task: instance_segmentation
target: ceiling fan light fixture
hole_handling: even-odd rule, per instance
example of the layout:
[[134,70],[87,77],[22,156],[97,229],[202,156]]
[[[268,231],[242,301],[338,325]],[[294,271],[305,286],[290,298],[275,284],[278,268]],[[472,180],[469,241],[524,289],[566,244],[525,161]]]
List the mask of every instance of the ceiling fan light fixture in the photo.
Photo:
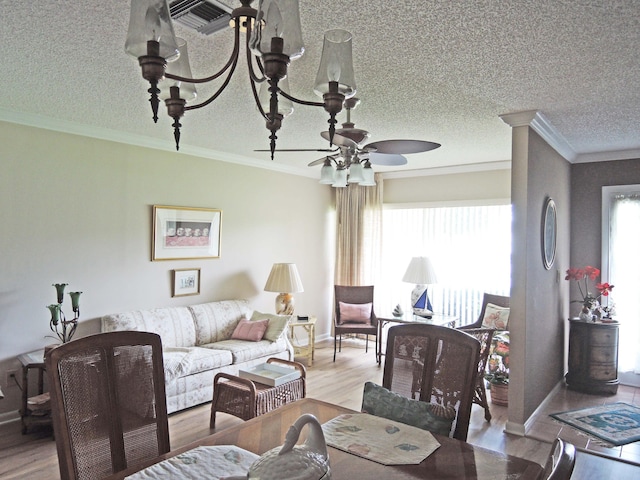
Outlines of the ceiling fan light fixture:
[[359,160],[356,159],[349,167],[349,183],[356,183],[360,184],[365,181],[363,174],[363,167]]
[[335,179],[333,185],[332,183],[332,187],[338,188],[342,188],[347,187],[347,171],[345,167],[343,166],[339,166],[335,173]]
[[360,181],[360,186],[375,186],[376,184],[374,175],[375,175],[370,163],[367,159],[364,164],[363,171],[363,175],[364,181]]
[[321,169],[321,177],[319,183],[322,184],[332,185],[335,181],[335,171],[332,165],[331,166],[331,161],[329,157],[327,157]]

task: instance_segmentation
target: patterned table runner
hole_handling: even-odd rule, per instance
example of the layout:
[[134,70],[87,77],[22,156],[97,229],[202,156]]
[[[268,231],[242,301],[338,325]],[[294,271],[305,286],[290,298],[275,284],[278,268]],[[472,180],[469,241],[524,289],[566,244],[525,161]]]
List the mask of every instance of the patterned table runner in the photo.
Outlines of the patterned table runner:
[[363,413],[364,414],[347,414],[337,417],[322,425],[327,445],[385,465],[396,465],[419,464],[439,447],[439,443],[430,432],[408,425]]

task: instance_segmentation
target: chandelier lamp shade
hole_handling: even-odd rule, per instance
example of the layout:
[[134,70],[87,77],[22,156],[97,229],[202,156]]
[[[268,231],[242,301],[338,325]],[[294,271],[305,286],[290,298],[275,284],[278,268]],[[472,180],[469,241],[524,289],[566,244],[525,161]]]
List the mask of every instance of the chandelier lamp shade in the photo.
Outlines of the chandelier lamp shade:
[[270,292],[278,292],[279,294],[276,298],[275,303],[275,307],[277,315],[293,315],[295,304],[292,293],[304,292],[302,283],[295,263],[275,263],[272,267],[270,274],[265,285],[264,290]]
[[413,257],[410,262],[404,275],[402,281],[408,283],[412,283],[416,285],[411,294],[411,304],[414,314],[423,317],[430,318],[433,314],[433,309],[427,293],[427,289],[429,284],[437,283],[437,277],[433,266],[430,260],[426,257]]
[[[160,100],[164,100],[168,114],[173,119],[174,137],[177,150],[180,142],[180,120],[187,111],[201,108],[213,103],[225,89],[233,76],[243,45],[247,60],[248,78],[256,105],[270,133],[270,150],[272,160],[276,149],[277,132],[281,127],[284,117],[293,112],[293,103],[324,108],[329,115],[329,143],[333,145],[337,114],[342,110],[344,100],[356,94],[352,57],[351,33],[343,30],[330,30],[325,33],[322,55],[313,90],[322,98],[321,102],[307,101],[291,96],[285,84],[290,62],[302,56],[305,50],[302,38],[298,0],[258,0],[257,10],[251,6],[254,0],[240,0],[240,5],[231,12],[231,25],[234,30],[234,45],[230,57],[222,68],[208,77],[194,78],[189,67],[186,41],[176,38],[167,0],[132,0],[128,33],[124,51],[138,59],[143,78],[148,81],[153,120],[157,123]],[[219,88],[208,98],[193,105],[196,96],[195,85],[217,81],[221,82]]]

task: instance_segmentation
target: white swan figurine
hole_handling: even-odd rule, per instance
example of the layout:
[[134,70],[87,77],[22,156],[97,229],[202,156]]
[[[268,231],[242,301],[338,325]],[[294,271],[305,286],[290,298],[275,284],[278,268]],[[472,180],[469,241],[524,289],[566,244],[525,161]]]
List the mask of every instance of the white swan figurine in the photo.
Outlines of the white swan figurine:
[[[326,444],[321,426],[316,417],[310,414],[304,414],[298,418],[290,428],[286,435],[284,444],[268,451],[252,464],[246,477],[228,477],[228,480],[330,480],[330,466]],[[295,445],[305,424],[309,424],[310,430],[306,440],[302,445]]]

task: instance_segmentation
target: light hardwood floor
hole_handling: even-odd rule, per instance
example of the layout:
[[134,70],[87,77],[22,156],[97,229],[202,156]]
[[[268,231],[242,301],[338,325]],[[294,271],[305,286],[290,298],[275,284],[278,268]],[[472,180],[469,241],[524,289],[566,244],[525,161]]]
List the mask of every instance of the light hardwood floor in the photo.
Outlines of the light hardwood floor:
[[[490,424],[484,421],[483,410],[474,404],[468,439],[470,443],[532,460],[544,465],[550,449],[550,443],[557,434],[574,443],[580,448],[590,448],[588,438],[575,434],[575,430],[563,427],[547,418],[548,413],[615,401],[640,404],[640,390],[622,386],[617,397],[600,397],[579,394],[563,389],[552,399],[547,411],[540,413],[531,430],[535,438],[510,435],[503,432],[506,421],[506,407],[491,406],[493,418]],[[362,388],[365,381],[382,382],[382,368],[377,366],[373,347],[365,354],[364,343],[358,340],[343,340],[343,351],[338,354],[337,361],[333,364],[333,344],[328,342],[316,346],[316,358],[312,367],[308,369],[307,396],[359,410],[362,398]],[[0,479],[59,479],[55,443],[45,432],[21,435],[19,422],[0,425]],[[595,480],[640,478],[640,466],[579,451],[575,470],[572,479]],[[169,422],[172,449],[214,432],[209,427],[210,403],[170,415]],[[598,452],[640,462],[640,441],[630,445],[610,451],[605,450]],[[218,414],[216,430],[220,430],[242,421],[226,414]],[[602,449],[592,442],[592,450]]]

